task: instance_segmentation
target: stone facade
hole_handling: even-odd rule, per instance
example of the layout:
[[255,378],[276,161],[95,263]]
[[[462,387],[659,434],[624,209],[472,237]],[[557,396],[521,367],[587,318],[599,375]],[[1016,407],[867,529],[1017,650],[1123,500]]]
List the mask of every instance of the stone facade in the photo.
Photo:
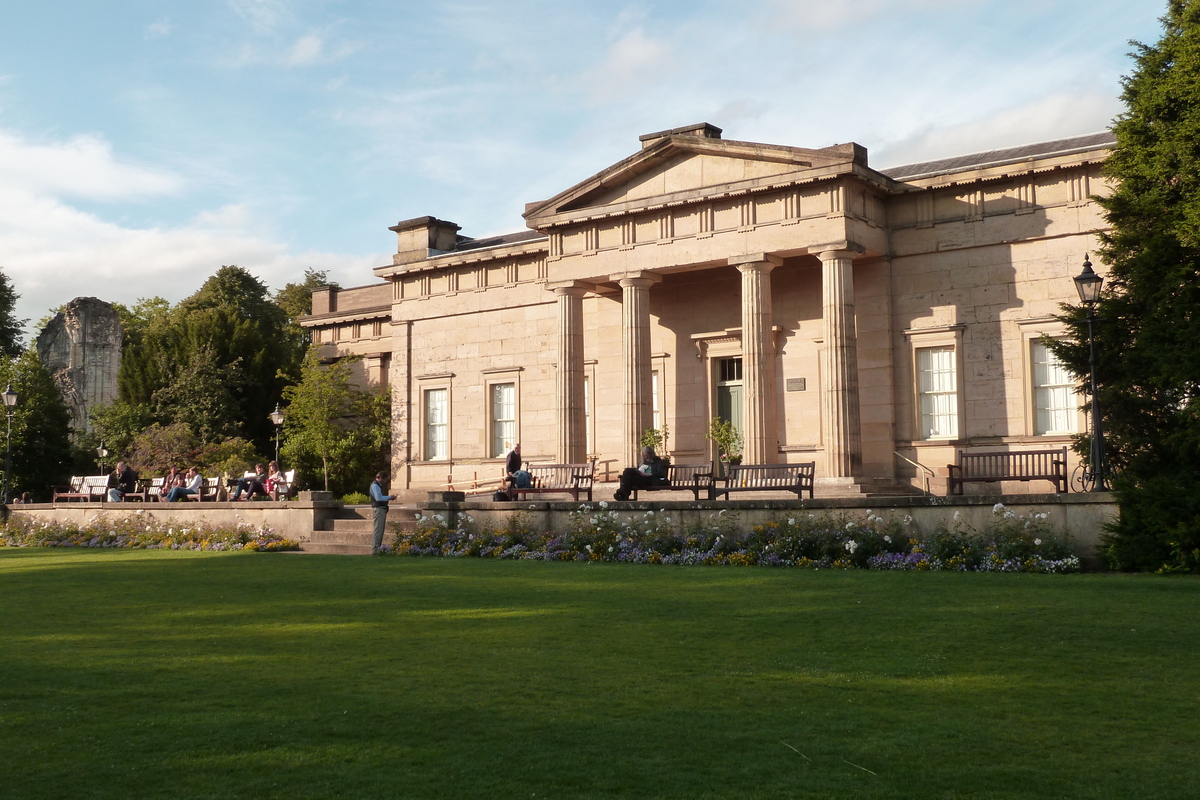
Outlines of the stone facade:
[[401,222],[394,262],[374,269],[382,284],[314,293],[314,314],[304,321],[329,358],[362,354],[361,380],[387,383],[393,391],[393,486],[404,489],[432,489],[496,477],[506,448],[518,440],[530,462],[576,462],[594,456],[602,479],[635,462],[638,434],[647,427],[670,426],[669,453],[682,464],[717,456],[705,435],[713,416],[729,416],[742,431],[746,463],[817,461],[820,491],[900,484],[941,489],[957,448],[1019,449],[1061,446],[1085,427],[1080,400],[1037,342],[1063,331],[1052,315],[1076,297],[1072,280],[1105,223],[1091,196],[1108,191],[1099,170],[1114,140],[1106,133],[884,170],[870,168],[865,148],[853,143],[813,149],[724,140],[719,129],[703,124],[643,136],[639,152],[524,212],[529,231],[479,240],[461,236],[457,225],[428,216]]
[[90,297],[74,298],[54,317],[37,338],[36,346],[39,358],[59,386],[72,418],[72,428],[77,434],[91,428],[89,412],[98,406],[110,404],[117,399],[117,384],[122,348],[123,331],[117,313],[109,303]]

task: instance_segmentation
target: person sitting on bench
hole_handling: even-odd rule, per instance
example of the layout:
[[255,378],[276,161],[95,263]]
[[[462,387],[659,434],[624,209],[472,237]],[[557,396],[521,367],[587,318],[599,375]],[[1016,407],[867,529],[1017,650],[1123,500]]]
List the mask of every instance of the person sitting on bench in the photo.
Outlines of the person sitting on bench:
[[182,499],[186,496],[199,495],[204,484],[204,480],[197,467],[191,467],[189,471],[189,477],[185,486],[176,486],[169,491],[165,498],[165,502],[174,502]]
[[236,501],[240,499],[243,492],[246,492],[246,499],[248,500],[256,495],[263,496],[269,496],[265,483],[267,476],[266,471],[262,463],[256,463],[254,469],[255,475],[238,479],[232,500]]
[[622,473],[620,480],[620,487],[614,494],[614,499],[618,501],[627,501],[633,488],[644,488],[656,485],[665,485],[667,481],[667,467],[665,462],[656,455],[652,447],[646,446],[641,449],[642,463],[638,468],[626,468]]

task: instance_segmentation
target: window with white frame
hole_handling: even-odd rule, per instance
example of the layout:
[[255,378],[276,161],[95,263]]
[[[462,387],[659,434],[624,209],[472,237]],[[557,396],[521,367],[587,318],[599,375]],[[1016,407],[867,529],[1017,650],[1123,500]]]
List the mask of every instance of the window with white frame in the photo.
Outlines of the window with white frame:
[[919,421],[919,439],[957,438],[958,432],[958,401],[955,347],[924,347],[916,351],[916,357]]
[[661,429],[660,398],[660,371],[654,370],[651,375],[652,380],[651,383],[652,393],[651,397],[652,417],[652,427],[656,429]]
[[431,461],[448,459],[448,390],[443,388],[425,390],[424,417],[425,439],[425,459]]
[[1075,432],[1078,415],[1076,399],[1076,383],[1066,368],[1058,359],[1056,355],[1039,340],[1031,340],[1030,345],[1030,361],[1033,385],[1034,433],[1038,435],[1071,434]]
[[583,381],[584,409],[586,450],[589,455],[594,452],[593,445],[592,416],[591,380],[589,375],[585,375]]
[[494,458],[504,457],[509,449],[516,443],[516,392],[514,383],[492,383],[490,389],[491,447],[490,456]]

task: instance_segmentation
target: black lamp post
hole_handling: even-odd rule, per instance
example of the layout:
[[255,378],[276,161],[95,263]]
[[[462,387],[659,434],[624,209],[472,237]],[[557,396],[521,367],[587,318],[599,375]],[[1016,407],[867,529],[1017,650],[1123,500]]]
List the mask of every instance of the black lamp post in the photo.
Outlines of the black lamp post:
[[275,460],[278,465],[279,462],[279,439],[281,427],[284,421],[284,415],[280,408],[278,402],[275,410],[268,415],[275,428]]
[[102,441],[96,451],[98,456],[100,469],[104,472],[104,461],[109,454],[109,450],[105,446]]
[[1092,426],[1090,448],[1090,468],[1093,479],[1092,491],[1108,491],[1106,480],[1106,466],[1101,412],[1097,393],[1094,334],[1095,304],[1099,301],[1103,278],[1095,273],[1086,253],[1082,272],[1074,280],[1080,300],[1086,306],[1089,341],[1089,359]]
[[18,401],[18,396],[9,384],[4,392],[0,394],[6,407],[7,417],[6,462],[3,492],[3,503],[7,506],[9,499],[11,464],[11,428],[14,408]]

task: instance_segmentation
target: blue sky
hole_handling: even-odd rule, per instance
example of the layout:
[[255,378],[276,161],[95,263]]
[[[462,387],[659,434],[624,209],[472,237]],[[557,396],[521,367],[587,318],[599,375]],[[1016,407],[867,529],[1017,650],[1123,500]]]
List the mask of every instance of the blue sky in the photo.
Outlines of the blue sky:
[[724,129],[725,138],[812,147],[857,140],[879,167],[1101,130],[1119,113],[1119,79],[1130,70],[1128,40],[1155,41],[1165,0],[671,0],[630,3],[583,0],[480,2],[345,0],[9,0],[0,11],[0,263],[23,296],[17,311],[32,320],[79,294],[128,303],[157,294],[177,302],[223,264],[239,263],[276,289],[311,267],[326,269],[345,287],[374,281],[369,268],[390,261],[397,220],[428,214],[455,221],[472,237],[519,230],[524,203],[544,199],[637,150],[639,134],[706,120]]

